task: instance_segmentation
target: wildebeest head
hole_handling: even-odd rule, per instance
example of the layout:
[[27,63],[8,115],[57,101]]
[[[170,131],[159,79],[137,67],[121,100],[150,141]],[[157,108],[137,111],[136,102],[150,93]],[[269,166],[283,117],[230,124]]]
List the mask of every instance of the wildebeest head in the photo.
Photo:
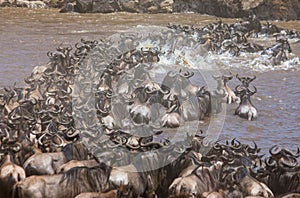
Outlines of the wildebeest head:
[[177,95],[181,98],[183,98],[187,97],[187,92],[190,90],[185,90],[185,88],[189,85],[191,85],[191,83],[189,79],[190,78],[195,74],[192,72],[187,71],[184,73],[183,74],[181,70],[179,72],[171,71],[168,72],[168,73],[163,80],[161,87],[164,90],[171,90]]
[[251,82],[256,79],[256,78],[255,74],[253,77],[248,76],[242,77],[237,74],[236,73],[236,78],[241,82],[243,87],[248,88]]
[[216,91],[215,91],[212,93],[206,89],[205,85],[204,87],[201,88],[197,94],[197,96],[200,102],[200,108],[204,109],[205,114],[208,115],[211,113],[215,114],[216,113],[220,113],[222,110],[222,97],[223,99],[226,95],[225,91],[224,89]]

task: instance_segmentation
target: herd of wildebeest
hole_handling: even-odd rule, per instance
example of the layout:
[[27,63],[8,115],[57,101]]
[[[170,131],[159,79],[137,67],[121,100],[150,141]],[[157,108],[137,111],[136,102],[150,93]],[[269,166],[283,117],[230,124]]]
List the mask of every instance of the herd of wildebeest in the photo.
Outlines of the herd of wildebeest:
[[[26,86],[20,88],[15,86],[2,88],[0,92],[0,161],[0,197],[45,198],[86,198],[97,197],[101,198],[126,197],[207,197],[211,198],[268,197],[300,197],[300,167],[299,163],[300,149],[294,152],[277,145],[271,146],[268,154],[260,154],[260,148],[254,143],[250,145],[242,143],[235,138],[229,141],[212,143],[208,146],[205,141],[206,133],[186,134],[181,142],[173,142],[164,136],[164,130],[181,127],[188,122],[206,119],[222,111],[222,103],[237,105],[235,114],[250,121],[258,117],[257,111],[250,98],[258,90],[249,84],[257,77],[228,74],[211,76],[217,81],[217,87],[211,91],[205,86],[198,86],[189,79],[195,74],[186,68],[174,69],[166,73],[161,83],[157,82],[148,74],[163,53],[158,48],[134,49],[121,54],[105,67],[98,70],[95,88],[87,89],[86,79],[76,77],[80,72],[82,76],[96,75],[94,70],[82,68],[89,52],[98,47],[110,48],[105,41],[82,41],[76,45],[74,50],[70,47],[58,47],[56,51],[48,53],[50,61],[47,65],[36,67],[30,75],[24,79]],[[291,38],[299,38],[299,32],[281,29],[269,23],[263,25],[253,17],[230,25],[221,21],[206,26],[201,29],[188,26],[169,25],[170,29],[196,35],[199,42],[210,51],[217,53],[229,52],[236,56],[242,51],[249,53],[261,51],[277,61],[285,61],[291,50],[287,39],[276,39],[274,46],[265,49],[257,44],[247,42],[247,37],[263,34],[270,35],[276,33]],[[100,151],[95,155],[82,140],[82,136],[88,129],[92,135],[97,130],[100,137],[90,136],[96,141]],[[228,83],[234,76],[241,82],[232,91]],[[89,100],[81,95],[91,94],[95,105],[87,107]],[[184,135],[187,131],[175,131]],[[89,116],[94,111],[96,118]],[[143,132],[134,131],[143,128]],[[204,153],[203,148],[210,148]]]

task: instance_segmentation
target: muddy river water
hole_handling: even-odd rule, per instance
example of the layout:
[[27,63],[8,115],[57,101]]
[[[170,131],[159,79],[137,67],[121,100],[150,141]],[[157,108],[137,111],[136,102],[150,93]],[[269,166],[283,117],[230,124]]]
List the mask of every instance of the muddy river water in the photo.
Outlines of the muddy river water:
[[[114,13],[110,14],[80,14],[76,13],[64,14],[60,14],[56,9],[42,10],[7,8],[0,8],[0,87],[7,86],[12,86],[15,82],[21,86],[24,78],[30,74],[34,66],[46,64],[50,60],[46,55],[48,51],[54,51],[56,47],[62,43],[74,45],[82,38],[89,40],[97,40],[105,38],[117,32],[138,26],[146,27],[151,25],[161,26],[165,26],[169,23],[203,26],[212,22],[216,22],[217,18],[212,16],[195,14],[154,14],[156,15],[142,14]],[[248,121],[237,117],[232,114],[237,105],[228,105],[226,118],[219,138],[223,140],[236,137],[240,140],[247,142],[255,141],[265,151],[273,145],[278,144],[283,145],[294,150],[300,146],[300,66],[299,61],[291,65],[284,65],[277,68],[269,67],[251,67],[244,64],[232,66],[230,62],[216,60],[215,63],[220,69],[227,72],[230,69],[232,73],[238,73],[242,75],[256,75],[257,77],[253,84],[257,87],[258,91],[253,98],[253,102],[258,109],[259,117],[256,121]],[[277,26],[293,29],[300,31],[300,21],[292,21],[288,22],[274,22]],[[300,44],[299,40],[292,40],[291,45],[295,57],[300,56]],[[235,78],[230,84],[233,88],[238,82]],[[223,19],[227,22],[231,22],[238,21],[238,19]],[[269,38],[268,42],[272,43],[275,39]]]

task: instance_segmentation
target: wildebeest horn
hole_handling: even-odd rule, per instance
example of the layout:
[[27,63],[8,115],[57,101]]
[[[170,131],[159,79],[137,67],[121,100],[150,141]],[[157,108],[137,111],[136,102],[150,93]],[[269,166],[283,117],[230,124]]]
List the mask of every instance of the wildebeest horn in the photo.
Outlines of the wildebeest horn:
[[148,67],[148,64],[145,68],[148,70],[154,69],[153,68],[153,64],[150,63]]
[[112,93],[113,93],[112,89],[108,89],[107,94],[106,92],[106,96],[107,98],[111,98],[112,97]]
[[60,142],[60,144],[58,144],[54,143],[54,140],[53,143],[56,147],[63,147],[65,144],[65,142],[62,137],[61,137],[56,133],[53,138],[56,137],[57,137]]
[[66,134],[68,138],[72,138],[75,137],[80,134],[80,130],[76,129],[74,132],[71,130],[69,130]]
[[45,133],[41,135],[38,139],[38,144],[42,146],[44,145],[42,142],[42,140],[47,133]]
[[245,90],[243,89],[238,89],[242,86],[241,85],[237,85],[235,88],[236,93],[241,93],[241,92]]
[[184,153],[186,150],[184,146],[183,145],[179,145],[182,147],[176,146],[174,147],[174,151],[180,154]]
[[158,146],[160,148],[164,147],[164,145],[162,143],[158,142],[152,142],[144,143],[140,140],[142,140],[142,138],[140,138],[139,143],[140,146],[143,147]]
[[202,86],[199,91],[201,93],[205,93],[207,91],[207,87],[206,86]]
[[189,78],[193,76],[194,74],[194,72],[185,71],[187,72],[182,75],[186,78]]
[[292,168],[296,167],[298,165],[297,160],[295,157],[282,157],[284,158],[280,158],[279,162],[278,162],[279,164],[287,167]]
[[249,91],[250,95],[252,95],[256,93],[257,91],[257,89],[254,85],[253,88],[254,86],[254,91],[251,91],[248,87],[247,90]]
[[170,77],[174,77],[178,74],[174,71],[169,71],[167,75]]
[[149,94],[153,93],[157,90],[156,89],[150,90],[150,89],[147,85],[145,88],[145,92]]
[[282,150],[283,149],[279,146],[275,145],[273,146],[269,149],[269,153],[272,155],[278,155]]
[[175,104],[171,106],[167,111],[167,113],[171,113],[177,110],[178,106],[179,105]]
[[17,142],[16,141],[15,145],[11,146],[12,150],[16,153],[20,151],[21,149],[21,144]]
[[212,75],[212,77],[216,80],[222,77],[219,75]]
[[78,43],[76,43],[75,46],[78,50],[79,49],[82,47],[78,45],[80,44]]
[[219,143],[215,143],[213,147],[215,150],[221,150],[222,148],[222,147]]
[[284,148],[285,149],[282,149],[283,152],[291,156],[298,158],[300,155],[300,149],[298,146],[297,151],[297,153],[293,153],[293,152],[289,150]]
[[236,138],[235,138],[231,141],[231,145],[236,149],[238,149],[242,148],[242,145],[240,141],[236,140]]
[[228,78],[230,81],[233,77],[233,73],[232,75],[231,71],[228,72],[231,74],[227,75],[223,75],[223,77]]
[[255,153],[258,149],[257,145],[255,141],[253,141],[254,145],[254,148],[251,148],[251,146],[247,145],[246,150],[251,153]]
[[236,78],[240,81],[242,81],[242,80],[239,76],[239,74],[236,74]]
[[251,79],[250,82],[251,82],[256,79],[256,78],[255,74],[252,78],[249,79]]
[[[9,139],[10,135],[9,136],[9,132],[5,127],[4,131],[5,131],[5,135],[2,139],[3,142],[5,142]],[[6,125],[3,126],[4,128],[5,126]],[[1,125],[2,125],[2,124],[1,123]],[[2,131],[2,130],[1,129],[1,131]]]
[[266,158],[265,161],[266,165],[270,167],[274,167],[276,165],[276,161],[269,157],[270,158]]
[[49,52],[51,51],[47,52],[47,56],[50,58],[53,57],[53,52]]

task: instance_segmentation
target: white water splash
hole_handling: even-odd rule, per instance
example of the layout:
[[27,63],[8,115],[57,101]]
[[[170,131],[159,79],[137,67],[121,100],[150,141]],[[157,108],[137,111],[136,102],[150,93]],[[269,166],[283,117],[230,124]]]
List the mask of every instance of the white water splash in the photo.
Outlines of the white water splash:
[[263,72],[278,70],[299,70],[300,68],[300,57],[299,57],[292,53],[288,54],[288,60],[280,63],[281,64],[274,64],[274,63],[273,59],[270,59],[270,57],[266,55],[260,55],[260,53],[241,53],[241,55],[236,57],[233,56],[228,53],[225,53],[221,55],[210,53],[209,58],[210,60],[214,61],[217,65],[226,69],[227,68],[233,68],[250,69],[254,71]]

